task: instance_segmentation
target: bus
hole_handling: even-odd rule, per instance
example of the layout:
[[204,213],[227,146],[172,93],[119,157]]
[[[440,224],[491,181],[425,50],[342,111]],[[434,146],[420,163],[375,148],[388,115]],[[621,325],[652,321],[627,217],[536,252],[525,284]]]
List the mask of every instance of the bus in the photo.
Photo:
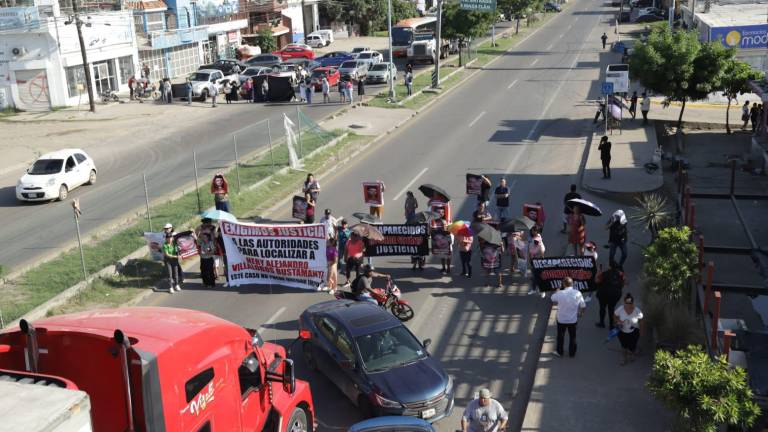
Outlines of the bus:
[[406,57],[407,51],[414,39],[414,34],[431,32],[432,34],[436,33],[437,20],[435,16],[424,16],[426,17],[412,18],[402,20],[392,27],[392,43],[393,57]]

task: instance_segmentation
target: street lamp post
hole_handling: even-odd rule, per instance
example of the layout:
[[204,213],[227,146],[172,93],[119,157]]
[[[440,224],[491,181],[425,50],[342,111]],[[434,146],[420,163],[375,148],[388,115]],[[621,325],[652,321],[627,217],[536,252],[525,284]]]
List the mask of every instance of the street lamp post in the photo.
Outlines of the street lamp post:
[[[388,0],[387,18],[388,30],[388,41],[389,53],[390,69],[394,64],[394,59],[392,43],[392,1]],[[389,81],[389,98],[391,102],[396,102],[396,95],[394,85],[394,78],[391,68],[388,75]]]

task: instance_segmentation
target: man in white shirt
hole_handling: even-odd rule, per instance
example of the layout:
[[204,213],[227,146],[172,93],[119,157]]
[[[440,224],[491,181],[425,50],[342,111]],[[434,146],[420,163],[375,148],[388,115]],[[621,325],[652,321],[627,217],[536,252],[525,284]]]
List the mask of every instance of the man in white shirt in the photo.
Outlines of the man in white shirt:
[[336,227],[338,224],[338,220],[334,217],[332,215],[331,209],[325,209],[323,217],[319,221],[320,223],[325,225],[326,231],[326,240],[336,237]]
[[573,288],[573,281],[569,276],[563,279],[563,288],[552,295],[551,299],[554,304],[558,306],[556,315],[557,323],[557,342],[556,351],[552,354],[558,357],[562,357],[565,333],[567,329],[569,336],[569,356],[574,357],[577,349],[576,338],[576,327],[578,319],[584,312],[586,305],[581,292]]

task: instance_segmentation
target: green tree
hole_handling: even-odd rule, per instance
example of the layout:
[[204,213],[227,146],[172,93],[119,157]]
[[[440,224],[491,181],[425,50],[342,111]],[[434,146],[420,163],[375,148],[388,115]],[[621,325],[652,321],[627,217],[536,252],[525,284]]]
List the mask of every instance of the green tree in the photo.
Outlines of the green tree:
[[694,31],[673,31],[666,27],[654,27],[646,42],[638,43],[630,59],[630,75],[632,79],[637,80],[646,88],[666,97],[665,103],[676,101],[682,104],[676,128],[681,127],[686,101],[706,98],[708,94],[720,88],[723,69],[728,59],[733,57],[733,51],[725,48],[718,42],[701,44],[698,39],[698,33]]
[[537,4],[541,2],[537,0],[497,0],[497,8],[503,12],[508,17],[516,20],[516,35],[519,31],[520,18],[522,18],[536,8]]
[[698,248],[690,241],[691,231],[687,226],[663,228],[659,233],[657,239],[643,250],[644,262],[643,271],[648,283],[649,288],[661,295],[669,301],[681,303],[687,298],[686,281],[698,272]]
[[[460,8],[458,3],[451,3],[443,5],[442,26],[442,37],[449,39],[458,39],[461,45],[466,39],[480,37],[484,35],[495,21],[495,13],[465,10]],[[462,64],[461,49],[459,52],[459,63]]]
[[727,133],[730,134],[731,132],[729,120],[729,114],[732,101],[739,95],[750,92],[749,81],[762,79],[764,75],[763,73],[754,69],[748,64],[741,61],[735,58],[731,58],[726,63],[723,72],[723,77],[721,82],[723,94],[728,100],[728,104],[726,112],[726,125]]
[[344,10],[341,3],[333,0],[325,0],[318,3],[318,11],[319,15],[325,19],[330,22],[343,21],[345,18],[344,14]]
[[653,367],[646,385],[652,395],[678,415],[674,430],[682,432],[717,432],[719,425],[725,424],[747,428],[753,425],[760,414],[760,409],[754,401],[744,369],[737,367],[732,369],[723,355],[713,360],[700,348],[693,345],[676,353],[660,350],[655,353]]
[[261,51],[265,53],[270,52],[277,50],[277,43],[272,32],[271,28],[263,28],[258,31],[256,38],[256,44],[260,47]]
[[[353,24],[357,23],[360,27],[361,34],[369,35],[378,30],[387,30],[387,19],[388,0],[347,0],[340,2],[333,0],[326,0],[319,3],[320,13],[330,21],[343,21]],[[418,16],[418,12],[413,2],[406,0],[392,0],[392,19],[394,24],[403,19]]]

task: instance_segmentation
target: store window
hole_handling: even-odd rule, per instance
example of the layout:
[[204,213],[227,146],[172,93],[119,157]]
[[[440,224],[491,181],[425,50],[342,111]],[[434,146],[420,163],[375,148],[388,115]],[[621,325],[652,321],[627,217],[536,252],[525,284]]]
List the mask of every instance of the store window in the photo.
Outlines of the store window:
[[161,31],[165,29],[164,25],[165,20],[163,12],[157,12],[155,13],[148,13],[145,15],[146,23],[146,27],[148,32],[157,31]]
[[119,64],[120,76],[120,84],[126,84],[131,76],[135,74],[134,70],[133,57],[131,56],[125,56],[118,59]]
[[[86,82],[85,77],[85,73],[84,69],[82,65],[67,67],[65,69],[67,82],[68,92],[69,97],[77,97],[85,91]],[[81,86],[78,89],[78,83]]]

